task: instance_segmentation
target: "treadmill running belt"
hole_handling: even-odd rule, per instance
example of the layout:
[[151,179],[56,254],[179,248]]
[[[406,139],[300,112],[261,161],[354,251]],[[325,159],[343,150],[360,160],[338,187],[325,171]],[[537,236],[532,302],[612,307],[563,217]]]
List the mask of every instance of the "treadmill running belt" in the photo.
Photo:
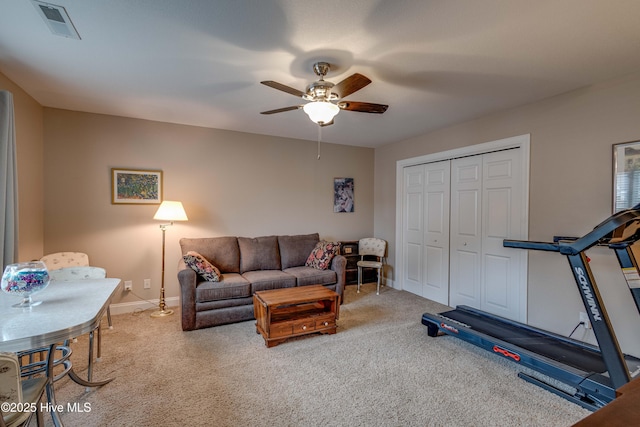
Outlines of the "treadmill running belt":
[[536,332],[515,327],[497,320],[457,310],[440,313],[445,317],[471,326],[474,330],[512,344],[561,363],[586,372],[605,373],[607,369],[600,353],[595,351],[565,342],[560,341]]

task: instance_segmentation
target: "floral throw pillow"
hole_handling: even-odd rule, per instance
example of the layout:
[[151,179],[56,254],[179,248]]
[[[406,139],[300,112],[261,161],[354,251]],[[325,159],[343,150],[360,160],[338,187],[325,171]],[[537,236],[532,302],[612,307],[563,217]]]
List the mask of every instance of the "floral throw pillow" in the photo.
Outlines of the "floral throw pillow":
[[307,259],[305,265],[311,267],[321,270],[326,270],[330,266],[332,258],[338,253],[340,244],[335,242],[321,241],[316,244],[316,245]]
[[215,282],[220,281],[221,274],[218,268],[213,265],[199,253],[194,251],[189,251],[182,257],[186,265],[191,268],[206,281]]

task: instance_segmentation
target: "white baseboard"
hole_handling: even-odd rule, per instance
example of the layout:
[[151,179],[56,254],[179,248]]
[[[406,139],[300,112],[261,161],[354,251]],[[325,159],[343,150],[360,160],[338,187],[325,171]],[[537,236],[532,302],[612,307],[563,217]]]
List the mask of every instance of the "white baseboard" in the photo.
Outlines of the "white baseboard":
[[[112,315],[122,314],[158,308],[159,304],[159,299],[155,299],[153,300],[118,303],[110,304],[110,311]],[[167,307],[174,307],[179,306],[180,298],[178,297],[171,297],[165,299],[165,303]]]
[[[397,289],[394,285],[394,281],[390,279],[386,279],[386,278],[382,281],[381,286],[383,286],[390,287],[396,289]],[[378,282],[374,281],[370,281],[372,282],[366,282],[363,284],[374,284],[374,285]],[[351,283],[347,286],[357,286],[357,284],[355,283]]]

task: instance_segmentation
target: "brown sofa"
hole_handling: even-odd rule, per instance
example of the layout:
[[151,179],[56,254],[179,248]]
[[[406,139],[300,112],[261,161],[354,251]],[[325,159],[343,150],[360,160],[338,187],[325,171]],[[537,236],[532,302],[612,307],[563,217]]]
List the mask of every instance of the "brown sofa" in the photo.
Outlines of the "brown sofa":
[[340,255],[333,256],[329,269],[323,270],[305,266],[305,262],[320,240],[319,235],[315,234],[288,236],[266,236],[254,238],[239,237],[181,238],[180,243],[183,255],[190,251],[198,252],[212,264],[220,270],[221,277],[219,282],[206,281],[181,260],[178,267],[178,278],[181,290],[182,329],[186,331],[254,319],[253,302],[253,293],[262,290],[321,284],[337,292],[342,298],[345,282],[346,259]]

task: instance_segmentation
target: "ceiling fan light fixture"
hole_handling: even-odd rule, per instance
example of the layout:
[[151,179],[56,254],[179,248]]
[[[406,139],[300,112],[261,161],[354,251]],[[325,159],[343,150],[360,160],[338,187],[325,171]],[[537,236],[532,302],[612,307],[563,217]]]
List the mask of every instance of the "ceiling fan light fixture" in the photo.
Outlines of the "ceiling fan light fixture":
[[338,113],[340,109],[338,106],[330,102],[324,101],[314,101],[316,102],[311,102],[304,105],[303,110],[309,117],[312,121],[318,124],[323,124],[330,123],[333,119]]

